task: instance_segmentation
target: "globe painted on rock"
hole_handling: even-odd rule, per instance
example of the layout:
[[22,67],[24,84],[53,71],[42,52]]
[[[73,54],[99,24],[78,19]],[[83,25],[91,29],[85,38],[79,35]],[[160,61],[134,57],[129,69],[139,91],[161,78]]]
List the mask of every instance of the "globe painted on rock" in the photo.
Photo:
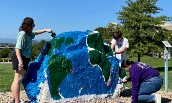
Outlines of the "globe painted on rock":
[[90,31],[81,32],[83,31],[74,31],[72,32],[65,32],[56,36],[50,41],[46,43],[42,51],[34,62],[30,62],[28,70],[25,75],[25,77],[23,81],[23,85],[27,95],[30,100],[35,103],[40,102],[47,102],[55,100],[59,100],[63,98],[71,98],[80,96],[85,95],[89,95],[114,94],[114,90],[115,90],[118,79],[118,63],[116,58],[114,57],[109,45],[104,43],[103,42],[102,35],[99,33],[93,33]]

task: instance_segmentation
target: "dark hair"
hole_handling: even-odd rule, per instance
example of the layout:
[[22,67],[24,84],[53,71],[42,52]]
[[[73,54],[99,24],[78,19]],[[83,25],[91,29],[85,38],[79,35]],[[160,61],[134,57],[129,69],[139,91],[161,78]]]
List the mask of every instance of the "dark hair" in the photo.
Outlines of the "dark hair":
[[125,60],[123,60],[121,64],[121,67],[125,68],[126,67],[134,63],[133,61]]
[[34,21],[32,18],[28,17],[26,17],[23,21],[19,29],[19,31],[25,31],[25,33],[30,34],[32,33],[30,32],[32,32],[30,28],[33,28],[35,26]]
[[118,29],[118,31],[111,33],[113,34],[113,38],[116,39],[123,37],[122,36],[122,31],[121,33]]

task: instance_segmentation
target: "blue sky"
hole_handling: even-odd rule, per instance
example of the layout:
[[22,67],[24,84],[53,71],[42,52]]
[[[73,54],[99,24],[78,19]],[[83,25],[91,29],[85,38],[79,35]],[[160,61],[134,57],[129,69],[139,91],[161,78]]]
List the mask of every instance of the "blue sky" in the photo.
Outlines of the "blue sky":
[[[42,29],[46,28],[50,28],[58,34],[63,32],[74,31],[80,31],[93,30],[98,27],[105,27],[110,22],[115,22],[119,23],[120,21],[117,20],[117,15],[116,13],[121,10],[122,10],[122,6],[126,6],[125,1],[127,0],[0,0],[0,38],[9,38],[16,39],[16,37],[18,33],[18,29],[23,19],[28,16],[33,18],[35,22],[35,26],[34,30]],[[172,0],[159,0],[156,5],[160,7],[164,10],[157,15],[164,15],[172,17],[172,10],[171,6],[172,4]],[[47,32],[36,37],[35,39],[51,39],[51,37]]]

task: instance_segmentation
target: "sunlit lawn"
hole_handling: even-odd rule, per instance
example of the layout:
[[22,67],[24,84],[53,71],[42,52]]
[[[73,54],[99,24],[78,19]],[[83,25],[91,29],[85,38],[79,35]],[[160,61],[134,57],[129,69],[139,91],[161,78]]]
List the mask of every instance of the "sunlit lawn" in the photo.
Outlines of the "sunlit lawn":
[[3,91],[10,91],[12,80],[13,82],[14,71],[12,69],[12,64],[6,63],[4,64],[0,63],[0,92]]
[[[4,91],[2,92],[11,91],[11,85],[13,81],[14,75],[14,70],[12,70],[12,63],[0,63],[0,92]],[[23,90],[23,86],[21,86],[21,90]]]

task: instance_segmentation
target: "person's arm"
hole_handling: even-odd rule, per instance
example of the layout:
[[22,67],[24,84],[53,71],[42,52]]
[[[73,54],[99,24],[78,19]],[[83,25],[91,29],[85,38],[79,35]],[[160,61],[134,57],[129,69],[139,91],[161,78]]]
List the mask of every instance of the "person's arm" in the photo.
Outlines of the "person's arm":
[[18,60],[18,67],[19,71],[21,69],[23,69],[24,64],[23,66],[22,54],[21,56],[22,52],[21,54],[21,49],[23,49],[25,45],[25,38],[24,38],[25,36],[25,32],[21,31],[18,33],[18,35],[17,40],[15,48],[16,55]]
[[115,54],[115,47],[116,41],[117,40],[113,39],[111,41],[111,48],[114,54]]
[[129,49],[129,44],[128,39],[124,38],[124,40],[122,44],[122,47],[118,50],[115,51],[115,54],[121,54],[125,52],[128,47]]
[[127,48],[125,47],[121,47],[120,49],[115,51],[115,54],[120,54],[125,52]]
[[35,31],[36,35],[38,35],[46,32],[50,33],[54,32],[50,29],[44,29],[42,30],[37,30]]
[[15,50],[18,61],[18,69],[20,70],[24,68],[22,67],[24,67],[22,58],[21,53],[19,48],[16,48]]
[[17,58],[19,62],[23,62],[22,59],[21,53],[19,48],[15,48]]
[[126,79],[121,80],[123,81],[121,82],[126,83],[131,81],[131,77],[130,77]]
[[113,52],[115,49],[115,44],[111,44],[111,48]]
[[140,87],[140,83],[141,83],[140,79],[140,75],[137,69],[139,68],[136,67],[135,66],[131,72],[131,68],[130,71],[131,75],[132,87],[132,103],[137,103],[138,99],[138,95]]

